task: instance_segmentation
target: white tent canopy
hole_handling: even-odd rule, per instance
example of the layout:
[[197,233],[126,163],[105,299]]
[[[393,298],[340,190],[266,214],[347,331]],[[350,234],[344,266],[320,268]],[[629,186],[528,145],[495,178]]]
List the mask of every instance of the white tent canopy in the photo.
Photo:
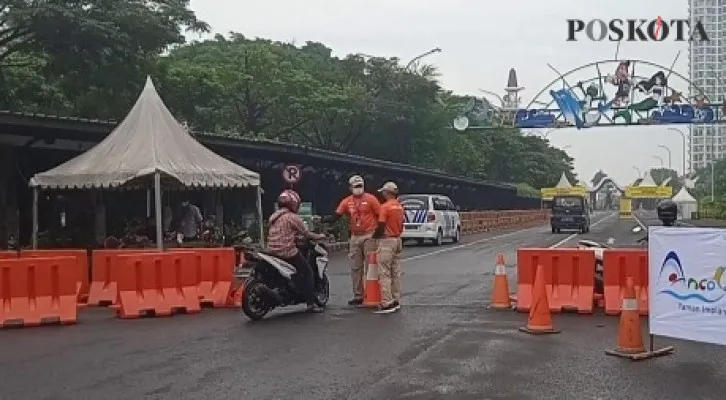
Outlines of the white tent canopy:
[[639,185],[641,187],[656,187],[658,186],[653,179],[650,173],[650,171],[646,171]]
[[[182,125],[178,123],[159,96],[150,78],[146,80],[145,87],[126,118],[101,142],[86,152],[48,171],[36,174],[29,183],[34,189],[33,220],[33,246],[37,249],[38,213],[37,206],[38,190],[43,189],[103,188],[118,187],[142,177],[154,176],[155,209],[157,228],[157,247],[162,249],[161,178],[171,179],[186,187],[221,188],[256,187],[258,196],[257,205],[260,222],[262,221],[260,175],[219,156],[195,140]],[[263,224],[259,223],[261,233]]]
[[150,78],[147,78],[146,84],[139,98],[125,119],[101,142],[86,152],[48,171],[37,174],[30,181],[31,186],[46,189],[83,188],[105,188],[121,186],[135,179],[159,173],[189,187],[239,187],[260,186],[259,174],[236,164],[216,154],[198,142],[176,121],[159,96]]
[[572,184],[571,183],[566,176],[567,175],[563,172],[559,181],[557,185],[556,184],[556,188],[572,188]]
[[682,187],[676,195],[671,198],[678,206],[679,214],[680,219],[691,219],[692,214],[698,211],[698,206],[697,201],[688,191],[685,187]]

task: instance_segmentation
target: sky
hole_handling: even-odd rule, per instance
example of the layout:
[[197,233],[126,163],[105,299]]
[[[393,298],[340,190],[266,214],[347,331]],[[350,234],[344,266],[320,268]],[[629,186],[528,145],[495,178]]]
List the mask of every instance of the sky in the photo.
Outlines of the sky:
[[[442,86],[457,93],[481,96],[480,88],[503,94],[509,69],[516,68],[524,106],[558,77],[548,63],[562,73],[588,63],[615,58],[617,45],[612,42],[566,41],[566,19],[623,19],[688,18],[688,0],[589,1],[555,0],[541,1],[523,0],[518,4],[495,0],[273,0],[190,0],[197,16],[211,25],[215,33],[238,32],[248,36],[302,44],[309,40],[326,44],[339,56],[356,53],[399,58],[405,63],[420,54],[437,47],[443,50],[424,59],[438,68]],[[580,179],[589,181],[597,170],[602,169],[620,184],[628,184],[646,169],[668,164],[670,150],[672,167],[681,173],[682,168],[683,140],[680,134],[662,127],[601,127],[582,130],[560,129],[547,133],[549,140],[575,158],[575,167]],[[670,67],[680,50],[680,56],[674,64],[674,72],[688,76],[688,43],[667,40],[662,42],[632,43],[621,42],[618,59],[642,60]],[[597,73],[594,66],[568,78],[574,81],[595,77]],[[672,77],[670,85],[683,92],[688,92],[687,81]],[[637,75],[651,76],[658,69],[642,66]],[[603,74],[613,74],[615,65],[603,65]],[[676,126],[687,133],[687,126]]]

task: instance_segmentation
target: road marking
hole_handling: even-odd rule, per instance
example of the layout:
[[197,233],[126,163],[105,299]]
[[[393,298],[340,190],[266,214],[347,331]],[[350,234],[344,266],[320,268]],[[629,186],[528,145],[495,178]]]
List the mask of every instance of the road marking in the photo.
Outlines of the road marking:
[[[569,236],[553,245],[549,246],[549,248],[556,248],[564,244],[572,239],[576,237],[581,234],[579,232],[572,234]],[[618,214],[616,214],[612,213],[592,224],[591,223],[591,227],[592,227],[596,226],[609,219]]]
[[635,213],[632,213],[632,215],[635,220],[640,226],[641,228],[647,232],[648,229],[646,225],[639,219]]
[[401,259],[400,261],[403,262],[415,260],[435,255],[449,252],[461,249],[482,243],[488,242],[493,240],[508,237],[525,232],[540,229],[545,225],[540,226],[534,227],[507,233],[477,240],[475,241],[446,248]]

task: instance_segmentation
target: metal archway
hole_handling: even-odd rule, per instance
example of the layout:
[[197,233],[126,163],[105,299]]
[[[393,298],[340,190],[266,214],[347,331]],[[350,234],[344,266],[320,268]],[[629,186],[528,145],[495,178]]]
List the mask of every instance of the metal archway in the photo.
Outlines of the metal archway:
[[[726,123],[722,118],[726,112],[726,99],[720,104],[713,104],[702,89],[673,69],[651,61],[636,59],[606,59],[585,64],[562,73],[548,65],[558,76],[541,89],[525,108],[496,109],[489,111],[484,119],[477,118],[478,126],[457,122],[453,128],[461,131],[468,129],[494,129],[507,127],[529,129],[574,127],[580,129],[601,126],[622,126],[668,124],[715,124]],[[588,68],[595,68],[597,76],[583,80],[572,86],[567,78]],[[658,72],[651,75],[636,74],[636,66],[645,66]],[[674,76],[684,82],[688,90],[679,91],[671,83]],[[617,64],[614,75],[603,75],[601,68],[609,64]],[[548,91],[551,97],[550,101],[540,101]],[[456,119],[460,120],[465,117],[471,122],[472,118],[465,113]],[[559,81],[563,84],[561,89],[554,90]],[[615,89],[615,93],[608,94],[606,88]],[[457,124],[465,128],[457,128]]]

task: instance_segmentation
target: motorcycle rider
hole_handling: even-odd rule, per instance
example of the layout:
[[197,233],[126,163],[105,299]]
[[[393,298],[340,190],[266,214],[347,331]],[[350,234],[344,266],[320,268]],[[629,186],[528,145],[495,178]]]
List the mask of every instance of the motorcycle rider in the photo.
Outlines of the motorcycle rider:
[[678,205],[673,201],[669,199],[665,199],[658,203],[656,209],[658,217],[661,221],[664,226],[674,226],[676,220],[678,215]]
[[277,199],[278,210],[272,214],[269,220],[268,239],[268,249],[271,253],[294,266],[297,271],[297,278],[300,283],[300,288],[307,304],[307,312],[322,312],[323,310],[315,305],[313,270],[297,246],[297,238],[299,234],[311,240],[325,240],[326,235],[313,233],[306,227],[301,217],[297,214],[301,201],[299,196],[294,190],[284,190]]

